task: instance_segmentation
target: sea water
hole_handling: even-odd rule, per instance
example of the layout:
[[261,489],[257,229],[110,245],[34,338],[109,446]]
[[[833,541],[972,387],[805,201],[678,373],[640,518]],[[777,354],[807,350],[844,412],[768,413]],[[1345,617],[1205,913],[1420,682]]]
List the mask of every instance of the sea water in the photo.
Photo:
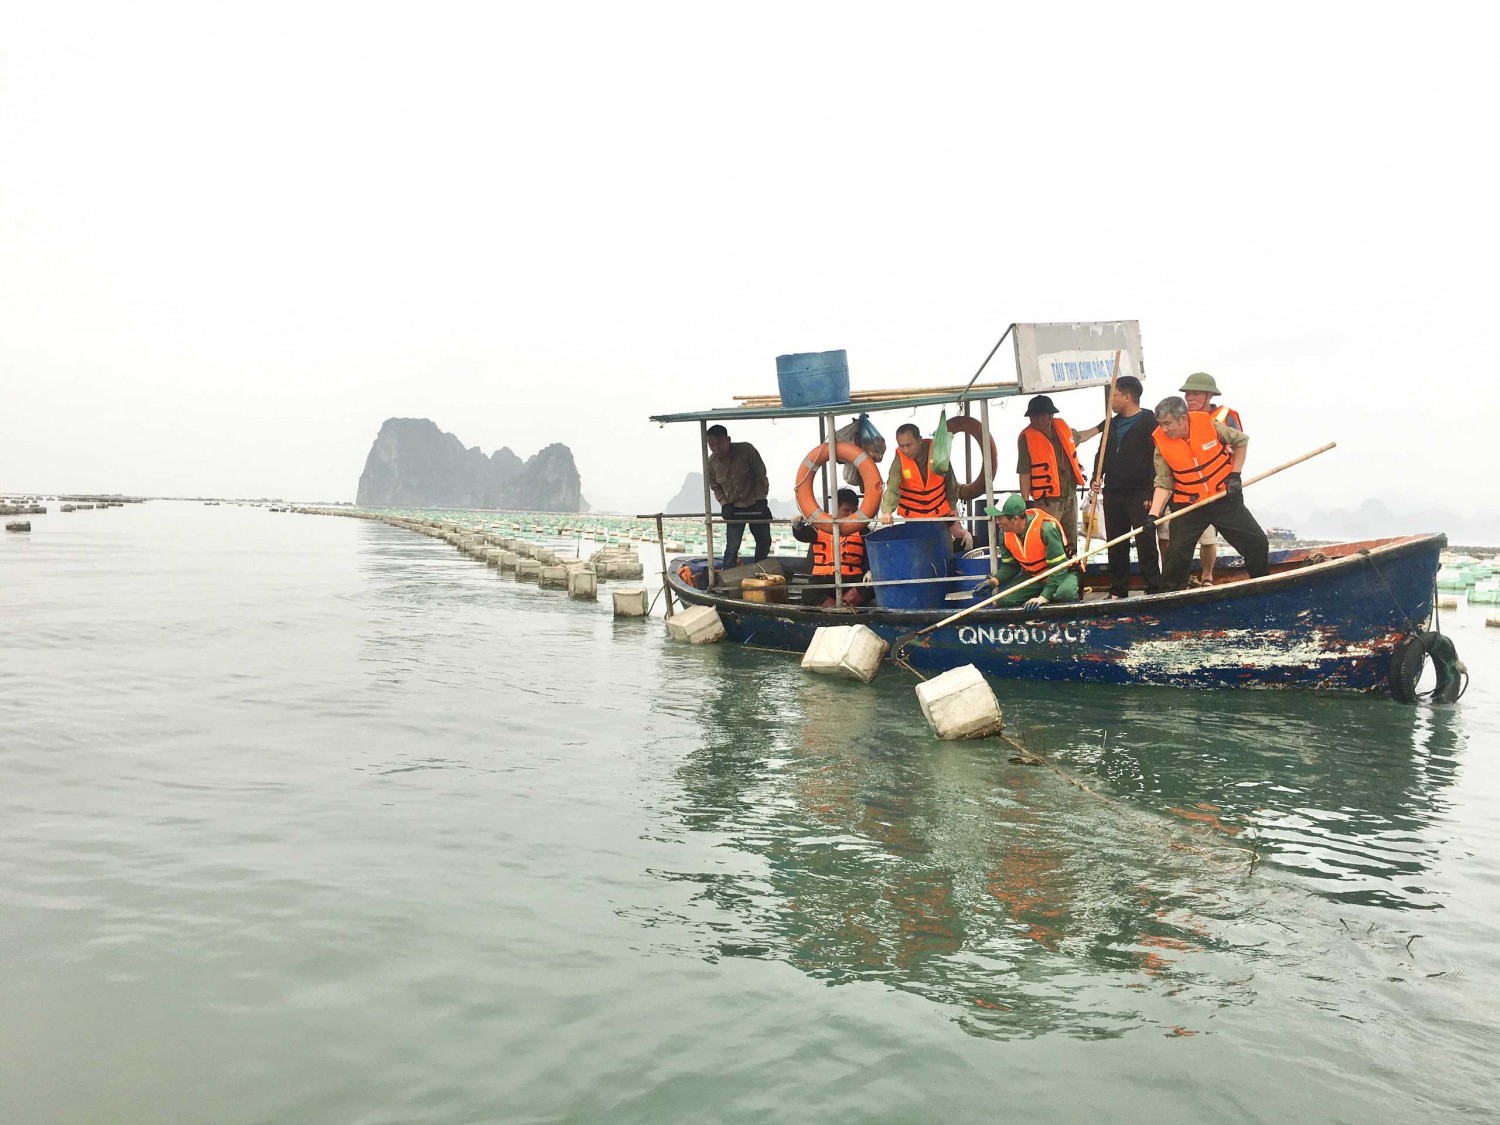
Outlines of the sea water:
[[1410,1122],[1493,1119],[1500,977],[1500,630],[1485,631],[1482,608],[1444,615],[1474,683],[1458,707],[1438,709],[1282,692],[1205,692],[996,682],[1014,743],[945,744],[930,737],[907,676],[889,667],[869,686],[804,675],[794,655],[667,643],[659,619],[615,621],[607,608],[516,582],[434,540],[371,522],[159,501],[136,507],[33,517],[33,533],[0,538],[0,1122],[542,1122],[1287,1121]]

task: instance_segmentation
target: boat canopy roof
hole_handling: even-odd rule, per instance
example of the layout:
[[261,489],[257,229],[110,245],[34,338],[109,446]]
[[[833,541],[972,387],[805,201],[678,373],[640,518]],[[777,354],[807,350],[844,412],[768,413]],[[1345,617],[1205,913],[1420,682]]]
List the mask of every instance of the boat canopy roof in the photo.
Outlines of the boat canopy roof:
[[[1051,394],[1093,386],[1109,387],[1116,376],[1144,376],[1139,327],[1137,321],[1023,323],[1010,324],[968,384],[859,392],[846,403],[785,407],[775,395],[749,399],[744,405],[650,416],[659,423],[814,417],[992,400],[1040,393]],[[1008,337],[1013,340],[1017,379],[979,384],[980,376]],[[783,359],[813,358],[817,353],[806,356],[778,356],[778,374]]]
[[975,386],[965,391],[948,390],[926,394],[896,392],[888,397],[873,397],[879,391],[865,392],[857,400],[838,404],[787,408],[779,406],[757,407],[729,407],[650,416],[657,423],[692,422],[827,416],[831,414],[874,413],[884,410],[903,409],[969,401],[974,402],[1012,397],[1022,393],[1020,383],[1006,383],[1001,385]]

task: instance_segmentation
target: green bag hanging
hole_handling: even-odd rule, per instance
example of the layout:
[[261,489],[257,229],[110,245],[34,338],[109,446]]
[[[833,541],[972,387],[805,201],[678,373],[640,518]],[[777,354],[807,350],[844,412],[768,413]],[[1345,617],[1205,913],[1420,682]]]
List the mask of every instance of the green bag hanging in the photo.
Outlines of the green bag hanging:
[[940,414],[937,426],[931,441],[929,463],[930,471],[941,473],[947,472],[950,466],[952,436],[947,427],[946,408]]

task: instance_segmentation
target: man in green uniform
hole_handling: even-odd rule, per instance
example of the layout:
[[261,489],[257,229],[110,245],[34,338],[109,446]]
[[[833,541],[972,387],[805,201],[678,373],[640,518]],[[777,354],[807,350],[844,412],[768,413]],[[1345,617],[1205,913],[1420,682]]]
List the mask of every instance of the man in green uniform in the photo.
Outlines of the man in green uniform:
[[[1065,562],[1067,558],[1063,529],[1056,517],[1037,507],[1028,507],[1019,495],[1010,495],[1000,508],[986,507],[986,513],[994,519],[995,540],[1000,546],[998,581],[1001,590]],[[1043,583],[1033,583],[1000,599],[995,605],[1009,607],[1023,604],[1027,610],[1033,611],[1046,604],[1080,601],[1079,570],[1070,566],[1051,575]]]

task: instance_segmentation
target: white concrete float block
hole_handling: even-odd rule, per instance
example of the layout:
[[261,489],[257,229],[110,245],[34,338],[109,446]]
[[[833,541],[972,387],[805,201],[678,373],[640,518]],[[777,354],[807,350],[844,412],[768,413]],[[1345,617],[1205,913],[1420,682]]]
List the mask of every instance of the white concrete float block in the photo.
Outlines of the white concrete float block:
[[1495,627],[1500,628],[1500,613],[1491,613],[1487,615],[1486,622],[1486,627]]
[[518,581],[538,581],[542,565],[535,559],[518,559],[515,571],[515,576]]
[[604,563],[604,577],[611,579],[629,579],[638,580],[643,577],[643,568],[639,561],[614,558],[607,558]]
[[566,589],[568,584],[568,574],[566,566],[556,565],[542,565],[539,574],[539,583],[542,587],[549,588]]
[[1003,728],[1003,719],[998,702],[987,681],[975,666],[967,665],[951,670],[918,685],[916,691],[925,718],[939,738],[947,740],[982,738],[999,733]]
[[869,683],[875,678],[889,645],[877,633],[863,625],[847,626],[825,626],[817,629],[801,663],[804,670],[856,679]]
[[498,568],[502,554],[504,553],[501,548],[492,546],[485,550],[485,561],[488,566]]
[[649,602],[646,590],[639,587],[619,588],[613,591],[614,616],[643,617],[647,615],[649,608]]
[[499,563],[499,569],[503,572],[514,572],[519,562],[519,557],[516,553],[509,551],[503,551],[500,556]]
[[567,587],[570,597],[594,601],[597,597],[597,579],[592,570],[585,567],[569,567],[567,571]]
[[696,644],[714,643],[725,637],[725,630],[716,610],[710,606],[695,606],[676,613],[666,619],[666,628],[670,639]]
[[1454,596],[1439,596],[1437,599],[1437,608],[1441,610],[1456,610],[1459,606],[1458,598]]

